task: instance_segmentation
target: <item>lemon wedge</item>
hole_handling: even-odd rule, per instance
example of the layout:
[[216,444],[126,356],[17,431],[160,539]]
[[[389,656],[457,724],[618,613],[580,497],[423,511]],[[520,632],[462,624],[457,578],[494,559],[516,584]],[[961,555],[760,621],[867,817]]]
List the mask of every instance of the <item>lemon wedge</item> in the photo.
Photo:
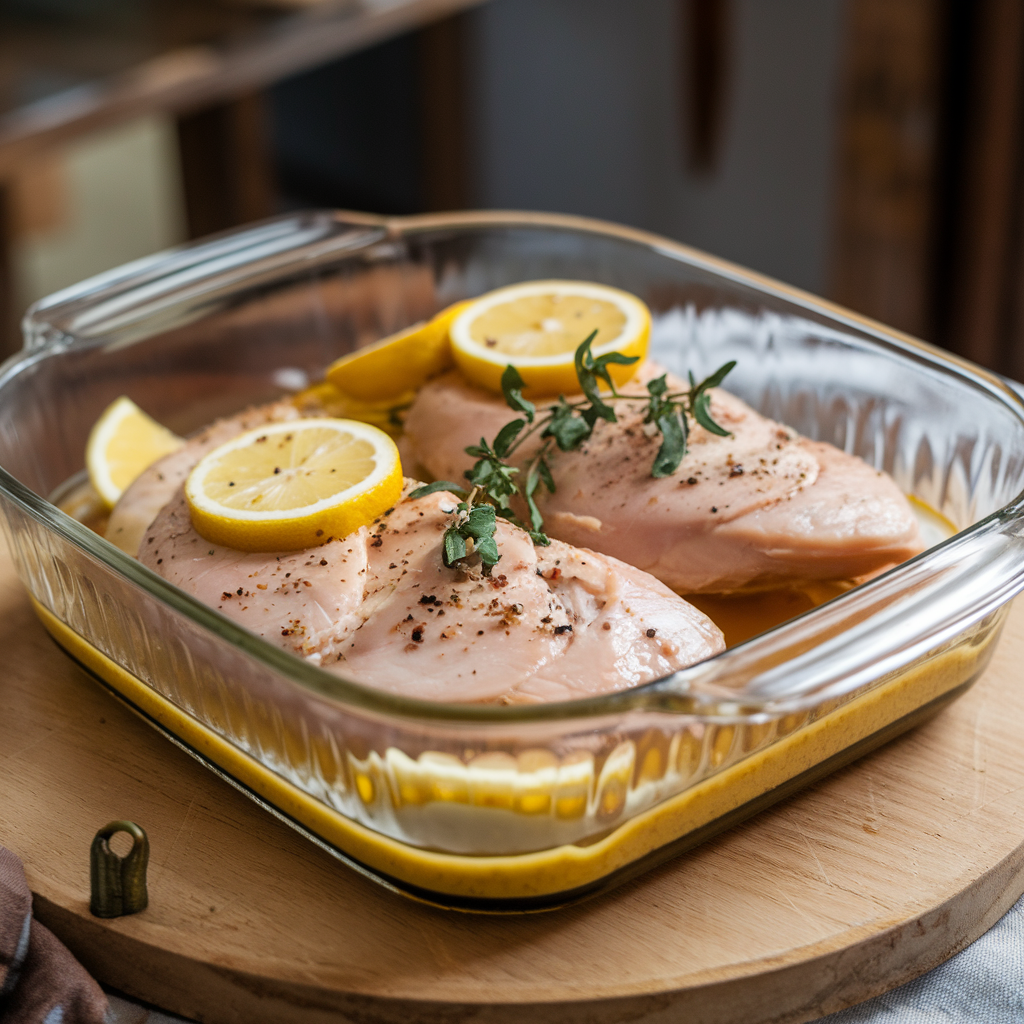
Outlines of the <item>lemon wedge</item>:
[[[532,397],[574,393],[580,391],[574,365],[575,350],[595,329],[597,333],[590,349],[595,357],[613,351],[643,359],[647,352],[650,332],[650,314],[646,305],[635,296],[616,288],[587,282],[550,280],[527,282],[498,289],[471,302],[453,318],[449,330],[454,360],[468,380],[491,390],[501,393],[501,376],[507,365],[514,365],[526,383],[525,394]],[[633,376],[640,362],[627,366],[611,364],[609,370],[617,385],[624,383]]]
[[413,392],[433,377],[454,366],[448,334],[451,321],[470,303],[460,302],[447,307],[428,321],[414,325],[340,358],[329,367],[326,373],[327,380],[346,396],[364,403],[394,402],[409,392]]
[[403,483],[399,453],[392,439],[381,430],[361,422],[323,417],[271,424],[244,433],[208,453],[193,469],[184,488],[194,528],[206,539],[241,551],[282,551],[309,548],[346,535],[373,521],[400,498]]
[[327,380],[323,380],[293,395],[289,401],[306,416],[325,416],[356,420],[376,426],[396,439],[402,432],[401,421],[395,418],[395,411],[411,405],[417,396],[414,390],[403,392],[386,401],[368,402],[353,398],[341,391]]
[[143,471],[159,459],[176,450],[184,443],[182,439],[151,418],[127,397],[122,396],[109,405],[92,428],[86,445],[86,465],[91,484],[108,508],[113,508],[123,492]]

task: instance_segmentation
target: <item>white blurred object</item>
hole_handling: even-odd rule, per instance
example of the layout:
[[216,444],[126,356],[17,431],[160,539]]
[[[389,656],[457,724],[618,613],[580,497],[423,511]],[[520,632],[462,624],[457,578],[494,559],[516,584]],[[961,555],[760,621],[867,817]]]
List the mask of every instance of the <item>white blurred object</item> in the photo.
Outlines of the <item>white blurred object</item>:
[[26,166],[14,191],[15,202],[32,208],[19,218],[23,226],[12,248],[20,305],[25,308],[34,300],[92,275],[183,241],[186,236],[183,198],[174,125],[168,118],[153,116],[92,136],[38,162]]

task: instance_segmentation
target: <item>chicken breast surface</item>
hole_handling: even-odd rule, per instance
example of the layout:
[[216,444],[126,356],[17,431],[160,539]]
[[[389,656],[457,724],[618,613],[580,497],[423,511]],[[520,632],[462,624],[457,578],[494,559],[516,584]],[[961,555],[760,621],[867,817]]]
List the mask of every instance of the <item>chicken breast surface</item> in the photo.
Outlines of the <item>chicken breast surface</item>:
[[193,528],[181,486],[147,531],[139,552],[140,560],[162,576],[270,642],[338,674],[393,693],[434,700],[514,703],[572,699],[641,685],[725,650],[722,634],[709,618],[646,573],[606,556],[555,541],[548,547],[536,547],[525,532],[499,519],[497,537],[502,557],[491,575],[443,566],[440,547],[458,499],[445,491],[402,501],[370,526],[314,549],[269,554],[240,552],[205,541]]
[[[642,405],[618,404],[618,423],[598,422],[591,438],[576,452],[554,452],[550,460],[557,491],[550,496],[542,486],[536,493],[548,535],[609,554],[649,572],[678,592],[697,593],[726,592],[867,575],[918,553],[924,545],[910,504],[888,476],[832,446],[807,440],[788,427],[763,417],[730,393],[716,388],[711,397],[712,417],[732,434],[721,438],[696,425],[691,428],[688,452],[674,475],[653,479],[650,470],[662,439],[644,430]],[[414,456],[435,479],[459,481],[475,460],[463,450],[483,437],[489,441],[515,415],[501,398],[467,383],[457,370],[430,381],[420,392],[406,419],[405,431]],[[664,372],[653,363],[645,363],[627,392],[640,393],[644,383]],[[541,440],[533,438],[514,454],[519,465],[536,452]],[[686,390],[687,385],[669,375],[671,390]]]

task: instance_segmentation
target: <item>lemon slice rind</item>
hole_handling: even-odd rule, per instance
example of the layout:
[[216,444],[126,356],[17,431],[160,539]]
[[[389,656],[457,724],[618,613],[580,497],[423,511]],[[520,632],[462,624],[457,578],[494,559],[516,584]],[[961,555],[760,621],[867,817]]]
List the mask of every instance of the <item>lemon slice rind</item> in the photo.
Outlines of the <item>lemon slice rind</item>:
[[616,384],[623,384],[632,377],[647,351],[650,333],[650,314],[646,305],[634,295],[613,287],[589,282],[562,280],[541,280],[512,285],[490,292],[468,304],[452,321],[449,331],[454,359],[463,374],[473,382],[496,392],[501,393],[501,376],[508,364],[514,365],[526,383],[525,394],[530,397],[575,393],[580,391],[574,365],[574,350],[547,355],[512,354],[487,348],[471,336],[472,325],[480,316],[498,305],[514,303],[517,299],[548,295],[582,296],[613,304],[625,315],[625,321],[618,335],[591,348],[593,355],[598,356],[614,351],[638,358],[638,362],[627,366],[612,364],[609,369]]
[[[359,421],[320,417],[267,425],[243,433],[208,453],[195,465],[186,482],[185,493],[193,525],[206,540],[241,551],[285,551],[315,547],[331,539],[343,537],[368,524],[399,500],[403,482],[399,453],[392,439],[380,429]],[[373,447],[373,469],[363,478],[314,502],[279,508],[238,508],[222,503],[210,495],[211,485],[225,474],[227,457],[248,447],[255,461],[265,460],[268,468],[265,479],[280,491],[303,472],[303,467],[284,466],[285,478],[275,481],[272,467],[275,460],[273,442],[292,443],[288,436],[312,429],[338,433],[339,448],[353,441],[366,441]],[[323,468],[306,472],[325,472]]]

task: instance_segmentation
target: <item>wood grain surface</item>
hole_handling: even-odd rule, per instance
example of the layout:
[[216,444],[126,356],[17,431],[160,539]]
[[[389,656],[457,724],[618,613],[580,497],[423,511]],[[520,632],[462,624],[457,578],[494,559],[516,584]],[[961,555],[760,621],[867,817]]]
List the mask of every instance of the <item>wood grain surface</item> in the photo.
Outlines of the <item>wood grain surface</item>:
[[[0,551],[0,820],[0,841],[22,857],[40,916],[102,982],[168,1010],[212,1022],[512,1022],[696,1022],[710,1024],[807,1021],[879,993],[935,966],[989,928],[1024,890],[1024,745],[1020,741],[1024,694],[1017,675],[1024,656],[1024,605],[1014,610],[990,669],[974,688],[942,715],[853,766],[611,894],[559,912],[499,918],[444,912],[403,900],[365,880],[261,810],[152,730],[70,662],[36,623],[4,551]],[[117,817],[136,820],[150,836],[149,909],[132,917],[102,921],[88,913],[88,850],[94,831]]]

